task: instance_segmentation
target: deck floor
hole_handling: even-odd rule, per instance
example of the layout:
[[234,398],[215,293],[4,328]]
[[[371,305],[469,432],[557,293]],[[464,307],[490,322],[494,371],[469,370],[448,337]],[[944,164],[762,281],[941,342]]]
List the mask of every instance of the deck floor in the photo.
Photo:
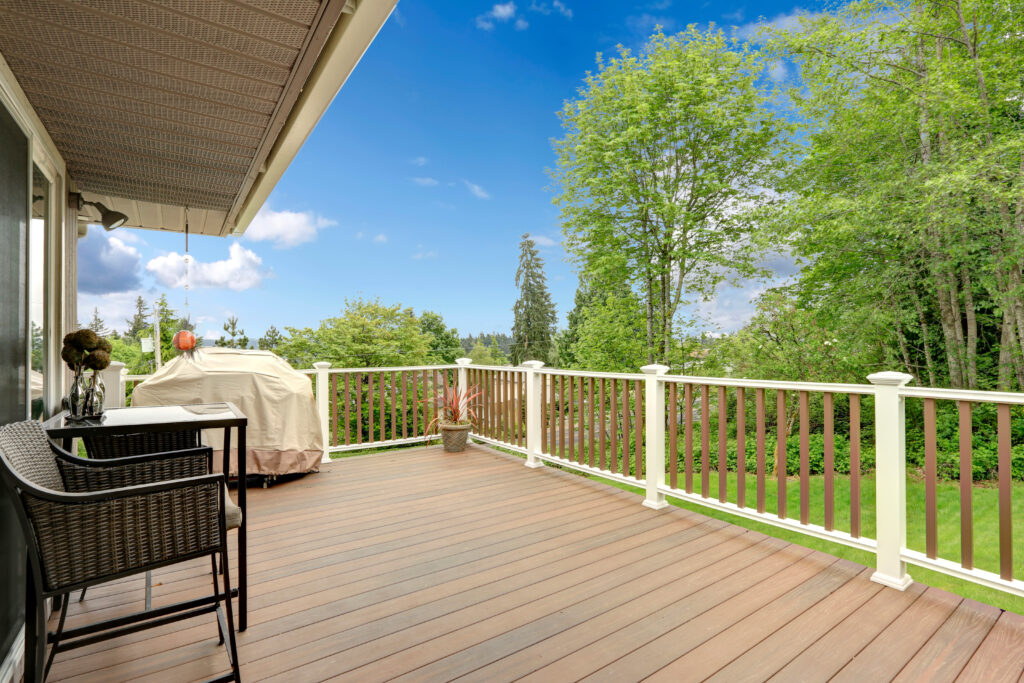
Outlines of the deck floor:
[[[654,511],[641,506],[639,497],[553,468],[530,470],[519,459],[476,445],[462,455],[447,455],[435,447],[346,459],[324,466],[323,472],[250,493],[250,611],[248,631],[238,635],[243,680],[491,681],[778,680],[1017,680],[1024,671],[1024,618],[917,583],[903,593],[869,582],[869,568],[676,508]],[[224,672],[228,663],[209,615],[60,654],[50,681],[197,681]],[[142,606],[142,578],[95,587],[69,614],[69,627],[133,611]],[[161,571],[155,576],[154,605],[195,596],[210,585],[208,560]]]

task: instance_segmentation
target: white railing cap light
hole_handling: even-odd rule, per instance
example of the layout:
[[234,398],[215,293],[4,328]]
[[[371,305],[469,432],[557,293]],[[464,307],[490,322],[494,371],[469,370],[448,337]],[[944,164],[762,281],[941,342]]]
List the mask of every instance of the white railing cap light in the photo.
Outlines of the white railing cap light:
[[545,365],[544,361],[536,360],[529,360],[521,362],[521,366],[533,369],[539,369]]
[[905,373],[890,371],[885,371],[872,374],[867,376],[867,380],[873,384],[887,386],[895,386],[899,387],[904,385],[913,379],[913,376]]
[[457,365],[464,366],[472,364],[472,359],[463,357],[464,358],[458,358],[454,360]]
[[641,372],[647,375],[665,375],[670,369],[670,367],[659,364],[650,364],[640,368]]

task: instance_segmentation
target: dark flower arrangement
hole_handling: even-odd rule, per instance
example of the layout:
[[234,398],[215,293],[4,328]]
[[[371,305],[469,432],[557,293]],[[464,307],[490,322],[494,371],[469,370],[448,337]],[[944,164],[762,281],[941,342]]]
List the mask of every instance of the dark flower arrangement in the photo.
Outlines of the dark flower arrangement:
[[[68,402],[71,416],[76,418],[96,416],[102,414],[102,391],[98,383],[98,373],[110,366],[112,346],[110,342],[89,329],[81,329],[64,336],[61,358],[75,374],[74,382]],[[85,370],[93,371],[92,377],[87,388],[81,387]]]

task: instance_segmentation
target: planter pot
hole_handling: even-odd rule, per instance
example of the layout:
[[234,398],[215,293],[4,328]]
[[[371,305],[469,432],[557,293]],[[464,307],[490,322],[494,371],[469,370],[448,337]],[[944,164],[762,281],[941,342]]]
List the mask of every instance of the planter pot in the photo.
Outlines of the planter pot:
[[443,423],[439,425],[441,433],[444,451],[451,453],[461,452],[465,450],[467,443],[468,434],[471,427],[471,424],[445,424]]

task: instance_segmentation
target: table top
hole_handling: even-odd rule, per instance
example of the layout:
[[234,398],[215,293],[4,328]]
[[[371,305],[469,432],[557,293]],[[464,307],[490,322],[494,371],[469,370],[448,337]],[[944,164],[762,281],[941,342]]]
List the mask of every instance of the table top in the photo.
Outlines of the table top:
[[101,417],[77,421],[69,420],[67,411],[63,411],[44,423],[44,427],[51,437],[56,438],[79,436],[89,432],[112,434],[178,430],[184,428],[202,428],[245,427],[248,419],[232,402],[206,404],[132,407],[106,409]]

